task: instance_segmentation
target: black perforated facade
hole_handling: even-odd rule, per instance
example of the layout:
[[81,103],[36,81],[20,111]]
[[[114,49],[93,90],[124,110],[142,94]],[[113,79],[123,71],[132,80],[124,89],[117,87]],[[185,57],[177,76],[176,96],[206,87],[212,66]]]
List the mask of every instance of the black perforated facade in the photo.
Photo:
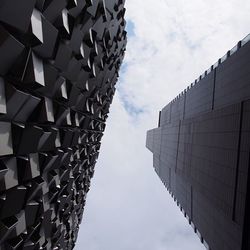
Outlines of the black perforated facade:
[[73,249],[81,221],[87,194],[100,147],[100,142],[105,128],[105,124],[114,93],[119,70],[124,54],[126,43],[124,0],[0,0],[0,7],[0,250],[52,250]]
[[153,152],[153,163],[156,172],[187,218],[207,248],[214,250],[250,250],[249,239],[249,219],[250,181],[249,177],[250,155],[250,45],[248,36],[239,43],[184,91],[165,107],[160,112],[158,128],[148,131],[146,144],[148,149]]

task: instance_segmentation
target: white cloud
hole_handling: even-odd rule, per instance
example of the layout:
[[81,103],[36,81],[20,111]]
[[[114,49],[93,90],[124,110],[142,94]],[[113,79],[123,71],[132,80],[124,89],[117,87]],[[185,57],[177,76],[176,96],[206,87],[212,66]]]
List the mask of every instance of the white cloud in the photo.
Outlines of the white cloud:
[[158,111],[192,82],[229,49],[233,46],[249,32],[250,10],[250,2],[246,0],[227,0],[220,1],[192,0],[188,1],[182,0],[169,1],[165,0],[126,0],[127,19],[133,22],[135,36],[129,37],[125,61],[126,65],[121,76],[103,140],[101,151],[89,194],[81,228],[78,239],[76,250],[184,250],[200,250],[204,248],[154,172],[152,165],[152,154],[145,149],[146,130],[157,126],[158,116]]
[[132,0],[127,2],[127,19],[134,21],[136,37],[132,37],[128,44],[128,50],[125,61],[129,66],[125,78],[121,83],[122,92],[130,97],[130,101],[137,106],[148,106],[149,109],[159,109],[169,101],[209,67],[220,57],[236,44],[238,40],[242,38],[249,33],[248,23],[249,19],[250,3],[245,0],[213,1],[200,0],[184,1],[179,0],[173,1],[160,0],[156,2],[152,0]]

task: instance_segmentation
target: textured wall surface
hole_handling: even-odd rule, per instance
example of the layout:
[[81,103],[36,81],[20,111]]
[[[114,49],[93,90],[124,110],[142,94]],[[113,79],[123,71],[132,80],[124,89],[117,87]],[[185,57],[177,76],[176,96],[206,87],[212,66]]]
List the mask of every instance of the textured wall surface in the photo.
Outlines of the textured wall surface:
[[114,93],[119,70],[124,54],[126,42],[124,0],[0,0],[0,7],[0,246],[0,250],[70,249],[74,247],[90,182],[100,147],[100,141],[105,128],[105,124]]
[[156,172],[175,200],[206,246],[213,250],[249,250],[250,228],[249,230],[250,188],[249,168],[250,162],[250,41],[250,36],[248,36],[222,58],[189,87],[160,111],[160,122],[158,128],[148,131],[146,145],[153,153],[153,163]]

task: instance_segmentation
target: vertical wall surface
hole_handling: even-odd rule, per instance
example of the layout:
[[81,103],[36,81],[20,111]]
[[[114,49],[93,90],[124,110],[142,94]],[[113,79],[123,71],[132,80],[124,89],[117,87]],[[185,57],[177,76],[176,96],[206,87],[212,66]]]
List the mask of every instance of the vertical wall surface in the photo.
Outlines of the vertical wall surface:
[[250,151],[250,45],[248,36],[222,58],[189,87],[160,111],[160,122],[158,128],[148,131],[146,145],[153,153],[153,163],[156,172],[175,200],[206,246],[213,250],[245,250],[250,249],[249,240],[249,210],[250,206],[249,189],[250,184],[249,177]]
[[100,141],[105,128],[105,124],[114,93],[119,70],[124,54],[126,42],[124,0],[0,0],[0,7],[0,250],[72,249],[75,243],[90,182],[100,147]]

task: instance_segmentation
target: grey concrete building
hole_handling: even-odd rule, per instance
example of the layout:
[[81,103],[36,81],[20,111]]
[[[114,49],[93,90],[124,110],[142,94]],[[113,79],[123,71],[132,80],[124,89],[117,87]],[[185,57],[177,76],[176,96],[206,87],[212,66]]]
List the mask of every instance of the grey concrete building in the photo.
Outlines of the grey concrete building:
[[153,152],[153,162],[154,168],[159,177],[179,206],[188,220],[207,248],[214,250],[245,250],[250,249],[249,213],[250,209],[249,203],[250,193],[249,171],[250,155],[250,36],[247,36],[202,75],[184,91],[160,111],[158,128],[148,131],[146,145],[149,150]]

